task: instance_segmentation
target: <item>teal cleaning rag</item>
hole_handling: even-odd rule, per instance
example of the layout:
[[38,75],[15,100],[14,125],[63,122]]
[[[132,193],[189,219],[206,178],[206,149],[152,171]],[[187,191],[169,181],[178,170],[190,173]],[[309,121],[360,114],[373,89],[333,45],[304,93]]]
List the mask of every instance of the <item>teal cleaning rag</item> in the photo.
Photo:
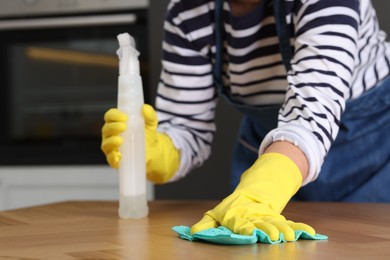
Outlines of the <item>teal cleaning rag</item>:
[[[190,233],[190,227],[184,226],[176,226],[171,229],[178,233],[179,237],[186,240],[193,241],[201,240],[213,243],[220,244],[235,245],[239,245],[254,244],[258,242],[263,243],[274,244],[284,242],[286,242],[281,233],[279,240],[275,241],[271,241],[268,235],[259,229],[255,229],[251,236],[241,235],[236,234],[231,231],[225,227],[221,226],[217,228],[212,228],[198,232],[192,235]],[[304,231],[295,231],[295,241],[299,239],[322,240],[328,239],[326,235],[317,234],[313,236]]]

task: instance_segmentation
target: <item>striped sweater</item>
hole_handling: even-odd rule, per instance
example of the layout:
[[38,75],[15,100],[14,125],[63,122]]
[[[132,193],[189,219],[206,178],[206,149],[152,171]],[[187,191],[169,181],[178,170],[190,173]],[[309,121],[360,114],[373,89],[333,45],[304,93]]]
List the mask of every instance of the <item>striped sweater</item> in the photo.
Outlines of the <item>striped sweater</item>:
[[[385,40],[386,36],[379,28],[375,12],[369,0],[286,0],[288,14],[286,19],[291,32],[291,44],[293,51],[290,70],[286,72],[279,49],[273,13],[272,1],[267,0],[254,11],[242,17],[236,17],[230,13],[230,2],[225,0],[224,7],[225,49],[223,79],[236,102],[257,106],[276,104],[282,105],[279,114],[277,128],[271,131],[263,141],[259,149],[260,154],[272,142],[278,140],[286,140],[294,143],[304,152],[309,162],[309,175],[305,183],[311,182],[317,178],[325,157],[338,133],[340,119],[348,100],[357,98],[366,91],[372,88],[389,74],[390,66],[390,48]],[[214,12],[215,2],[211,0],[171,0],[164,24],[163,56],[161,78],[157,93],[156,104],[159,120],[159,130],[168,134],[181,154],[180,167],[173,180],[183,177],[192,169],[199,166],[210,156],[213,137],[216,131],[214,119],[218,95],[214,85],[212,71],[216,48],[214,38]]]

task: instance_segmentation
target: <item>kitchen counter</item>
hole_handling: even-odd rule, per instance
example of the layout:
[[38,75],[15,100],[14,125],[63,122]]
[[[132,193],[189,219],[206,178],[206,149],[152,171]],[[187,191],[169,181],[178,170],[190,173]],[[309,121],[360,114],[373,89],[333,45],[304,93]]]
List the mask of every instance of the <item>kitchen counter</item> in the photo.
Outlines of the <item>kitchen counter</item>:
[[272,245],[268,244],[260,244],[237,246],[218,245],[201,242],[190,242],[181,239],[170,229],[176,225],[191,225],[201,218],[203,213],[218,203],[214,201],[157,201],[149,202],[149,217],[137,220],[120,220],[117,215],[118,203],[109,201],[73,201],[0,212],[0,259],[143,259],[376,259],[388,259],[390,252],[390,204],[313,203],[290,202],[284,212],[286,218],[306,223],[315,227],[318,233],[327,235],[330,239],[326,241],[302,240]]

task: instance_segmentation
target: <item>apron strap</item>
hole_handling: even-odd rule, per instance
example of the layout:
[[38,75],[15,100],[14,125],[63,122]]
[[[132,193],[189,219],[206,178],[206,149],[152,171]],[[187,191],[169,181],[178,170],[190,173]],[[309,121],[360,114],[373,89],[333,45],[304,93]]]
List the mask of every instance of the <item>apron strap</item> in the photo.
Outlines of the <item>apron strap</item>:
[[224,31],[225,33],[223,22],[223,6],[224,0],[216,0],[214,13],[215,13],[214,17],[215,21],[214,20],[215,26],[215,42],[216,48],[215,61],[213,69],[214,82],[216,83],[217,89],[220,95],[221,95],[224,88],[223,87],[222,76],[223,56],[222,51],[223,53],[223,49]]
[[278,35],[279,41],[279,46],[282,57],[282,60],[287,71],[291,70],[291,65],[290,60],[291,62],[292,52],[290,42],[290,30],[288,25],[287,24],[286,19],[287,11],[285,3],[285,0],[273,0],[274,13],[276,24],[276,30]]

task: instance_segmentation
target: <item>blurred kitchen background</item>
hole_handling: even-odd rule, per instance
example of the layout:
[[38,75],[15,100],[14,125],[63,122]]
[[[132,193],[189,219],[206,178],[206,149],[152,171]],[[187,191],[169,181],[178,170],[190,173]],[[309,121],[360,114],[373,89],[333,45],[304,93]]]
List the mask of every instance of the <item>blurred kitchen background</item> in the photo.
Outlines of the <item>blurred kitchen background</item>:
[[[169,0],[1,0],[0,5],[0,109],[2,121],[0,125],[0,210],[23,207],[66,200],[116,200],[118,196],[118,177],[116,171],[109,168],[100,149],[100,133],[103,122],[103,114],[108,108],[116,106],[118,63],[116,52],[118,45],[116,37],[119,33],[127,32],[134,37],[139,51],[144,88],[145,102],[153,104],[160,71],[162,29],[165,10]],[[214,141],[212,157],[200,168],[195,170],[186,178],[174,183],[155,186],[148,184],[148,199],[221,199],[229,193],[229,162],[241,114],[220,100],[217,113],[217,134]],[[385,10],[390,10],[390,1],[374,0],[382,27],[386,31],[390,31],[390,22]]]

